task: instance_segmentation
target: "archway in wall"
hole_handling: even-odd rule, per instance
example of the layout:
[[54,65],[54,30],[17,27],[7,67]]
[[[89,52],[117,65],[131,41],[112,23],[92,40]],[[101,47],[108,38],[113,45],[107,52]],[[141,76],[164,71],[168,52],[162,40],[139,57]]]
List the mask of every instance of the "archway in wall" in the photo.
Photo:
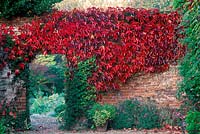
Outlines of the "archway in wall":
[[61,126],[60,121],[61,123],[61,113],[63,113],[65,109],[64,110],[65,101],[64,97],[65,89],[65,78],[64,73],[65,75],[65,69],[63,65],[63,59],[62,55],[37,55],[35,59],[29,65],[30,72],[29,73],[29,81],[30,83],[28,91],[29,95],[29,107],[31,124],[32,128],[34,131],[39,130],[43,130],[47,129],[46,132],[49,128],[52,131],[58,131],[59,126]]
[[3,32],[1,40],[1,47],[4,53],[1,57],[1,68],[3,68],[7,65],[15,75],[15,81],[24,80],[23,87],[28,88],[28,77],[27,79],[28,64],[34,60],[37,54],[61,54],[66,56],[67,61],[65,65],[68,70],[68,75],[71,80],[74,76],[74,70],[79,66],[79,62],[92,59],[95,64],[96,68],[91,77],[86,81],[95,87],[97,93],[120,89],[119,85],[119,81],[123,83],[134,74],[140,72],[149,73],[166,71],[169,67],[169,64],[175,61],[183,55],[183,48],[178,43],[178,37],[183,36],[177,33],[180,20],[179,15],[175,12],[167,14],[165,13],[161,13],[155,9],[149,10],[128,8],[124,9],[120,8],[109,8],[108,10],[104,10],[95,8],[91,8],[86,11],[76,10],[69,12],[63,12],[57,11],[45,17],[23,26],[19,28],[19,33],[15,34],[13,31],[12,27],[9,28],[3,25],[0,27]]

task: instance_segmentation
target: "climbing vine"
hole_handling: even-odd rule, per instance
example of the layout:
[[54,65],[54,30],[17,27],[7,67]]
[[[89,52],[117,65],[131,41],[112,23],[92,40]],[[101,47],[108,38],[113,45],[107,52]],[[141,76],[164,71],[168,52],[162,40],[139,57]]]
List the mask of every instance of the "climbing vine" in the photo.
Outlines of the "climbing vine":
[[[65,101],[66,107],[64,117],[64,128],[69,129],[75,124],[76,124],[81,117],[85,117],[86,115],[86,111],[93,106],[94,102],[95,104],[96,94],[95,87],[91,85],[86,80],[92,76],[92,72],[94,72],[97,68],[95,64],[95,59],[94,57],[84,61],[78,62],[77,68],[73,68],[73,70],[69,72],[69,68],[66,69],[66,82]],[[71,72],[72,72],[73,72],[73,76],[70,75]]]
[[179,9],[180,11],[183,15],[183,21],[181,24],[184,28],[184,32],[185,36],[186,37],[181,40],[183,45],[187,46],[187,53],[184,59],[181,63],[179,68],[181,76],[183,76],[183,79],[180,85],[179,91],[180,95],[182,95],[186,93],[187,98],[194,104],[199,103],[200,99],[200,49],[200,41],[199,43],[200,37],[199,39],[200,31],[200,2],[197,0],[192,0],[188,1],[182,0],[175,0],[174,3],[174,7]]
[[32,61],[36,54],[62,54],[66,56],[68,62],[67,67],[72,68],[77,68],[78,60],[82,61],[95,56],[98,68],[88,80],[89,83],[95,86],[97,91],[119,90],[119,81],[124,82],[134,74],[138,72],[161,72],[166,70],[169,68],[169,64],[174,62],[184,54],[184,48],[178,42],[178,38],[183,36],[177,32],[181,29],[178,26],[180,22],[180,16],[177,12],[165,13],[161,13],[156,9],[147,10],[143,9],[124,8],[108,8],[107,10],[103,10],[96,8],[89,8],[87,11],[75,10],[68,12],[57,11],[43,18],[32,21],[32,23],[21,26],[18,34],[13,34],[13,28],[1,24],[1,30],[3,30],[3,35],[1,32],[1,40],[3,40],[2,36],[9,34],[16,45],[8,46],[1,41],[0,49],[7,53],[7,57],[0,58],[1,62],[0,64],[1,68],[10,62],[14,62],[15,66],[13,71],[17,76],[23,71],[25,64]]

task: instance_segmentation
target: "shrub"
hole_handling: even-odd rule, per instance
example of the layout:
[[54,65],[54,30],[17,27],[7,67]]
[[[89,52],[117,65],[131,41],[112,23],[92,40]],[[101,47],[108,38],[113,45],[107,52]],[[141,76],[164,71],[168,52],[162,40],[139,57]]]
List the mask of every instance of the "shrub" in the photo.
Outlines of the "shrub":
[[107,122],[110,120],[113,120],[115,117],[116,113],[116,109],[113,105],[105,104],[103,105],[99,104],[95,104],[92,108],[88,110],[88,114],[87,115],[88,119],[92,120],[95,126],[95,127],[102,126]]
[[182,120],[181,121],[182,115],[179,111],[178,109],[172,109],[168,107],[164,107],[166,108],[161,108],[160,111],[160,115],[162,124],[164,125],[177,126],[181,126]]
[[[64,128],[70,130],[73,125],[77,123],[80,118],[85,116],[86,114],[86,110],[92,106],[95,102],[96,97],[95,93],[95,88],[88,83],[88,77],[91,77],[92,73],[95,69],[96,68],[95,63],[95,58],[90,58],[90,59],[83,61],[79,62],[77,66],[77,68],[73,68],[73,71],[69,72],[69,70],[72,68],[67,68],[66,71],[66,81],[67,85],[66,86],[65,99],[66,107],[64,117]],[[71,73],[73,73],[71,78],[70,72]]]
[[146,129],[159,128],[161,125],[161,121],[160,112],[159,110],[153,102],[141,102],[135,99],[133,100],[127,100],[120,104],[120,105],[117,111],[117,114],[112,123],[111,126],[115,129],[131,128],[135,127],[141,129]]
[[38,95],[37,98],[33,98],[29,101],[31,101],[30,104],[31,102],[30,109],[30,113],[33,114],[46,114],[50,112],[54,112],[54,110],[57,106],[62,105],[65,103],[64,100],[64,94],[54,94],[48,97],[48,96],[41,97],[43,96]]
[[110,119],[110,115],[109,111],[105,110],[99,110],[101,111],[96,111],[93,118],[94,123],[96,127],[105,125],[108,120]]
[[57,106],[54,111],[55,111],[55,116],[57,117],[58,121],[62,123],[64,120],[63,118],[65,113],[66,105],[65,104],[61,104]]
[[196,111],[189,111],[186,117],[186,121],[187,125],[186,130],[187,130],[189,134],[200,134],[200,112]]
[[136,100],[127,100],[123,102],[122,102],[119,106],[117,110],[117,112],[116,116],[112,122],[111,126],[115,129],[132,128],[135,124],[136,126],[136,117],[138,113],[137,112],[137,111],[139,107],[140,102]]
[[52,8],[54,3],[62,1],[60,0],[2,0],[0,3],[0,17],[9,18],[16,16],[27,16],[40,15],[45,12],[49,12]]
[[137,118],[138,122],[136,125],[137,128],[144,129],[148,129],[157,128],[161,127],[161,122],[159,110],[154,103],[150,102],[147,103],[142,105],[141,105],[138,112],[139,113]]

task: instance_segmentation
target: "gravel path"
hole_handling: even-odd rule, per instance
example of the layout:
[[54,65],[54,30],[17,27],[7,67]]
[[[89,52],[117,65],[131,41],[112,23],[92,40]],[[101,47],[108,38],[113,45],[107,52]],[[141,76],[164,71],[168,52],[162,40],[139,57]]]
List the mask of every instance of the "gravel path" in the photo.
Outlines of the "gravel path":
[[46,115],[44,115],[35,114],[30,116],[31,122],[31,127],[32,127],[31,131],[19,132],[16,134],[61,134],[59,133],[64,134],[60,132],[63,132],[58,129],[59,128],[59,124],[55,117],[51,117]]
[[153,130],[144,130],[140,131],[134,130],[110,130],[106,132],[99,132],[88,130],[90,131],[62,131],[57,128],[59,128],[59,124],[56,119],[57,118],[47,116],[45,115],[38,115],[36,114],[31,116],[31,120],[32,130],[30,131],[20,132],[16,132],[12,134],[183,134],[180,131],[158,130],[157,129]]
[[31,115],[31,124],[34,130],[49,129],[54,128],[58,128],[59,124],[55,117],[52,117],[44,115],[34,114],[35,115]]

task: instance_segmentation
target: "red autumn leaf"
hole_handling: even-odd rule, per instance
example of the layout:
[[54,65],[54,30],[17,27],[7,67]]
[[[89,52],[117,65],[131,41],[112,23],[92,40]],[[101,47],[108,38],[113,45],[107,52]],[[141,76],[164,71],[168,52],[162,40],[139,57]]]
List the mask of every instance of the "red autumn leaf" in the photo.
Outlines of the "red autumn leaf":
[[24,70],[25,66],[25,64],[24,63],[20,63],[19,66],[20,69]]
[[15,71],[15,75],[19,75],[20,73],[19,69],[16,69]]

